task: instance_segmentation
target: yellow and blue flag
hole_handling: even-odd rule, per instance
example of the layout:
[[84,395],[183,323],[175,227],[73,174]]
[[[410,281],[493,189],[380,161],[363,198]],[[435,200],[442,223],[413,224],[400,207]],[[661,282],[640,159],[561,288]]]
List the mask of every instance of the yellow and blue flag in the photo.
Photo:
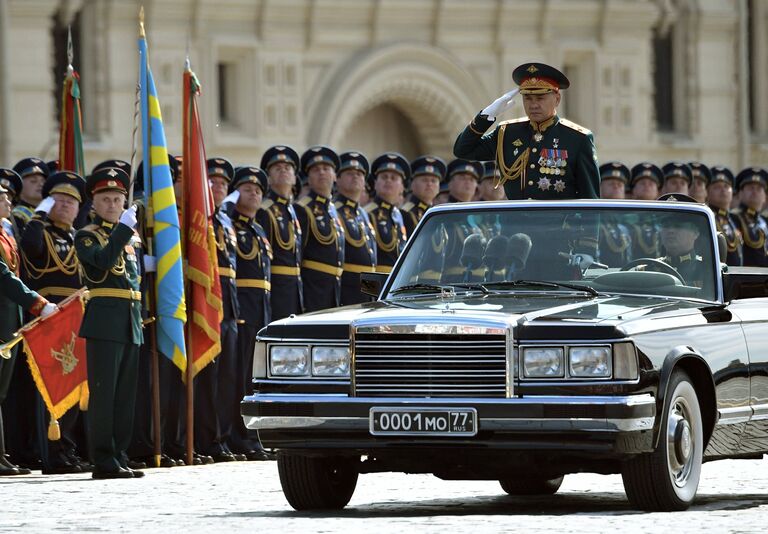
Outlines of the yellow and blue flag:
[[139,73],[143,153],[143,177],[153,221],[154,251],[157,258],[157,269],[155,286],[157,326],[157,349],[172,360],[183,372],[187,363],[184,333],[186,314],[181,247],[181,233],[168,156],[166,140],[157,93],[148,60],[148,49],[142,26],[142,34],[139,39],[140,69]]

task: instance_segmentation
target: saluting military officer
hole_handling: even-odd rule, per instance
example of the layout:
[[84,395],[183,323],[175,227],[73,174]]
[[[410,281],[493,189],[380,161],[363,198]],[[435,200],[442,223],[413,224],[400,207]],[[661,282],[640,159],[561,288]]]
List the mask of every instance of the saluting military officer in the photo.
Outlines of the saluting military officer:
[[727,257],[720,259],[729,265],[738,266],[743,265],[743,240],[739,228],[739,224],[734,215],[730,213],[730,208],[733,198],[733,187],[734,177],[732,171],[725,166],[717,165],[710,169],[710,179],[707,189],[707,199],[710,209],[714,212],[717,230],[724,235],[727,246]]
[[[663,181],[661,168],[649,162],[642,162],[632,167],[630,183],[634,200],[656,200],[659,196],[659,190]],[[659,240],[659,225],[645,222],[641,224],[635,224],[632,229],[632,258],[656,258],[662,255]]]
[[236,234],[236,252],[237,256],[236,275],[237,292],[242,321],[238,327],[238,352],[237,379],[235,383],[236,401],[233,410],[234,419],[228,445],[232,453],[245,456],[248,460],[264,460],[269,458],[258,443],[250,439],[239,412],[239,400],[251,392],[252,362],[257,332],[271,320],[271,305],[275,302],[270,296],[272,277],[270,267],[273,254],[266,232],[255,219],[262,205],[262,200],[268,189],[268,178],[263,170],[253,165],[237,168],[229,190],[238,193],[232,216]]
[[49,174],[48,168],[45,162],[38,158],[31,157],[20,160],[12,169],[22,178],[22,188],[16,199],[16,204],[13,210],[13,214],[19,233],[22,233],[24,227],[34,214],[35,207],[42,199],[42,188],[45,181]]
[[397,204],[410,178],[411,169],[408,162],[401,154],[394,152],[389,152],[376,157],[371,166],[371,179],[376,194],[373,201],[364,207],[373,225],[377,249],[376,248],[377,261],[376,272],[390,273],[399,255],[403,251],[407,237],[407,233],[403,220],[402,214],[398,208]]
[[[79,265],[74,246],[75,231],[73,225],[78,214],[80,205],[85,195],[85,180],[75,173],[66,171],[53,173],[46,181],[42,189],[42,200],[35,209],[35,214],[26,225],[20,241],[20,246],[27,285],[52,302],[58,303],[74,293],[84,285],[79,270]],[[43,474],[57,474],[76,473],[91,469],[79,457],[87,457],[87,451],[78,452],[76,444],[78,425],[83,423],[79,408],[74,406],[58,419],[61,439],[48,441],[46,429],[51,418],[42,402],[38,402],[37,419]]]
[[276,320],[303,312],[303,294],[301,274],[301,230],[292,202],[293,189],[296,183],[296,174],[300,164],[298,154],[292,148],[285,146],[274,146],[267,150],[262,157],[260,168],[267,173],[270,189],[261,203],[261,208],[256,216],[256,221],[263,229],[271,245],[273,256],[271,264],[271,319]]
[[742,170],[736,177],[735,182],[740,204],[733,212],[738,223],[738,227],[743,238],[743,266],[749,266],[768,267],[768,244],[766,240],[768,233],[768,222],[761,216],[760,211],[766,200],[766,188],[768,188],[768,171],[759,167],[752,167]]
[[339,306],[345,247],[343,228],[338,220],[336,209],[332,200],[332,192],[340,162],[337,153],[327,146],[312,146],[301,156],[301,168],[307,179],[310,192],[296,203],[295,208],[302,232],[302,255],[301,272],[305,311],[309,312]]
[[693,173],[691,168],[687,163],[679,162],[669,162],[662,167],[663,175],[663,184],[661,190],[661,194],[677,193],[685,195],[689,195],[689,191],[693,181]]
[[712,177],[710,168],[700,162],[693,162],[689,162],[689,167],[691,168],[693,180],[690,189],[690,196],[700,203],[707,203],[707,189]]
[[411,162],[412,177],[410,183],[411,195],[407,202],[400,208],[402,213],[407,234],[411,235],[426,211],[431,207],[434,200],[440,190],[440,183],[445,179],[446,163],[440,158],[428,155],[419,157]]
[[[500,184],[505,187],[507,199],[554,199],[599,198],[599,176],[596,151],[592,131],[558,116],[557,109],[561,99],[561,91],[569,87],[570,83],[566,76],[556,68],[542,63],[526,63],[513,70],[512,78],[520,87],[503,95],[481,111],[459,135],[454,146],[454,156],[471,160],[496,160],[501,175]],[[490,134],[484,134],[501,113],[510,108],[518,92],[523,95],[523,104],[527,117],[502,122]]]
[[[631,260],[631,235],[628,227],[609,213],[601,216],[598,248],[599,252],[598,257],[600,262],[612,267],[620,267]],[[605,200],[615,199],[624,199],[626,187],[629,181],[630,170],[620,162],[613,161],[600,165],[601,181],[600,185],[601,191],[601,198]]]
[[93,479],[142,477],[144,472],[128,469],[126,451],[130,443],[133,426],[139,347],[143,341],[141,313],[141,293],[139,289],[139,265],[136,252],[141,243],[134,229],[137,223],[135,206],[124,209],[130,178],[123,170],[112,168],[93,173],[86,182],[86,191],[93,201],[95,216],[93,223],[78,231],[75,238],[75,246],[89,292],[89,297],[79,334],[86,339],[90,397],[88,419],[90,445],[94,464]]
[[376,246],[373,228],[367,214],[359,202],[364,190],[369,170],[369,162],[363,154],[358,152],[344,152],[339,157],[340,162],[337,180],[337,193],[334,204],[339,222],[344,227],[345,241],[344,262],[341,280],[341,306],[365,302],[371,299],[360,291],[360,273],[376,271]]

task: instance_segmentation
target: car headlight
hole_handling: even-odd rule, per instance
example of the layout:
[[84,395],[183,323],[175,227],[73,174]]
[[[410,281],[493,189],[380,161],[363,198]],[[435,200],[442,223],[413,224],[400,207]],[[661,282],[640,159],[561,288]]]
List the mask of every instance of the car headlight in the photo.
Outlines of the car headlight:
[[270,350],[270,371],[273,376],[305,376],[309,375],[310,364],[309,359],[309,346],[273,346]]
[[350,357],[348,347],[317,346],[312,348],[312,373],[316,376],[329,376],[348,377],[350,373]]
[[612,357],[610,347],[572,347],[569,351],[569,372],[571,377],[586,378],[606,378],[611,376],[612,366]]
[[523,368],[525,377],[548,378],[561,377],[564,375],[563,354],[563,348],[525,348],[523,351]]

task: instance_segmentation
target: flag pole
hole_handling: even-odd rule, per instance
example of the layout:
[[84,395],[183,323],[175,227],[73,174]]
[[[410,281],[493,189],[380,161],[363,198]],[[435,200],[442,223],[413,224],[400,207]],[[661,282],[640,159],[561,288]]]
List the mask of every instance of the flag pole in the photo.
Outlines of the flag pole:
[[[194,376],[192,359],[194,354],[192,328],[193,320],[187,320],[185,331],[187,348],[186,386],[187,396],[187,440],[187,456],[188,464],[192,466],[194,447],[194,390],[193,386]],[[184,157],[180,171],[182,183],[182,219],[188,224],[185,218],[187,204],[187,188],[185,183],[186,179],[184,167],[190,163]],[[188,129],[188,117],[184,111],[183,133],[184,141],[183,156],[189,157],[190,151]],[[188,250],[187,231],[185,227],[181,233],[182,255]],[[190,64],[188,50],[185,62],[185,71],[190,70]],[[185,295],[189,295],[189,279],[185,276]],[[181,99],[185,100],[184,96],[189,92],[189,87],[184,85]]]

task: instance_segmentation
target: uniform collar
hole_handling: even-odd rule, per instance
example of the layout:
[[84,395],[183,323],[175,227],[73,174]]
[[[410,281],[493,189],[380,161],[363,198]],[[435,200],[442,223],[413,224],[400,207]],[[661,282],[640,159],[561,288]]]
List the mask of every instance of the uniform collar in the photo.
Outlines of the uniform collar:
[[671,257],[673,265],[678,265],[683,263],[685,262],[689,262],[693,260],[693,257],[691,253],[689,253],[684,255],[678,256],[673,256]]
[[95,217],[94,215],[94,223],[98,225],[100,227],[110,232],[113,230],[117,223],[112,223],[107,221],[100,217],[101,216],[96,215]]
[[350,199],[342,194],[338,194],[336,198],[337,198],[337,200],[341,202],[343,206],[345,206],[349,207],[353,209],[357,209],[359,203]]
[[425,210],[427,210],[430,206],[430,205],[424,202],[414,195],[412,194],[410,198],[410,201],[416,206],[420,209]]
[[239,222],[246,224],[251,224],[254,220],[254,218],[243,214],[236,209],[235,209],[233,213],[234,215],[234,221]]
[[448,203],[457,203],[464,202],[460,200],[455,198],[453,195],[449,194],[448,199]]
[[56,228],[66,233],[68,233],[72,231],[73,227],[70,225],[66,225],[62,223],[58,222],[55,222],[51,221],[51,225]]
[[751,217],[755,217],[758,213],[757,211],[749,207],[744,204],[741,204],[741,208],[743,212],[747,215]]
[[529,121],[531,126],[535,132],[543,133],[551,126],[559,122],[559,117],[555,114],[554,116],[540,123],[537,123],[533,121]]
[[291,200],[291,199],[282,196],[273,191],[275,190],[270,190],[268,194],[268,197],[274,201],[276,203],[286,205],[290,204]]
[[710,209],[717,215],[722,217],[726,217],[728,214],[728,210],[714,206],[710,205]]
[[327,205],[330,201],[330,198],[322,195],[314,191],[310,191],[309,196],[315,201],[321,204]]
[[377,196],[376,196],[374,200],[375,203],[381,208],[387,210],[391,210],[395,207],[390,203]]

